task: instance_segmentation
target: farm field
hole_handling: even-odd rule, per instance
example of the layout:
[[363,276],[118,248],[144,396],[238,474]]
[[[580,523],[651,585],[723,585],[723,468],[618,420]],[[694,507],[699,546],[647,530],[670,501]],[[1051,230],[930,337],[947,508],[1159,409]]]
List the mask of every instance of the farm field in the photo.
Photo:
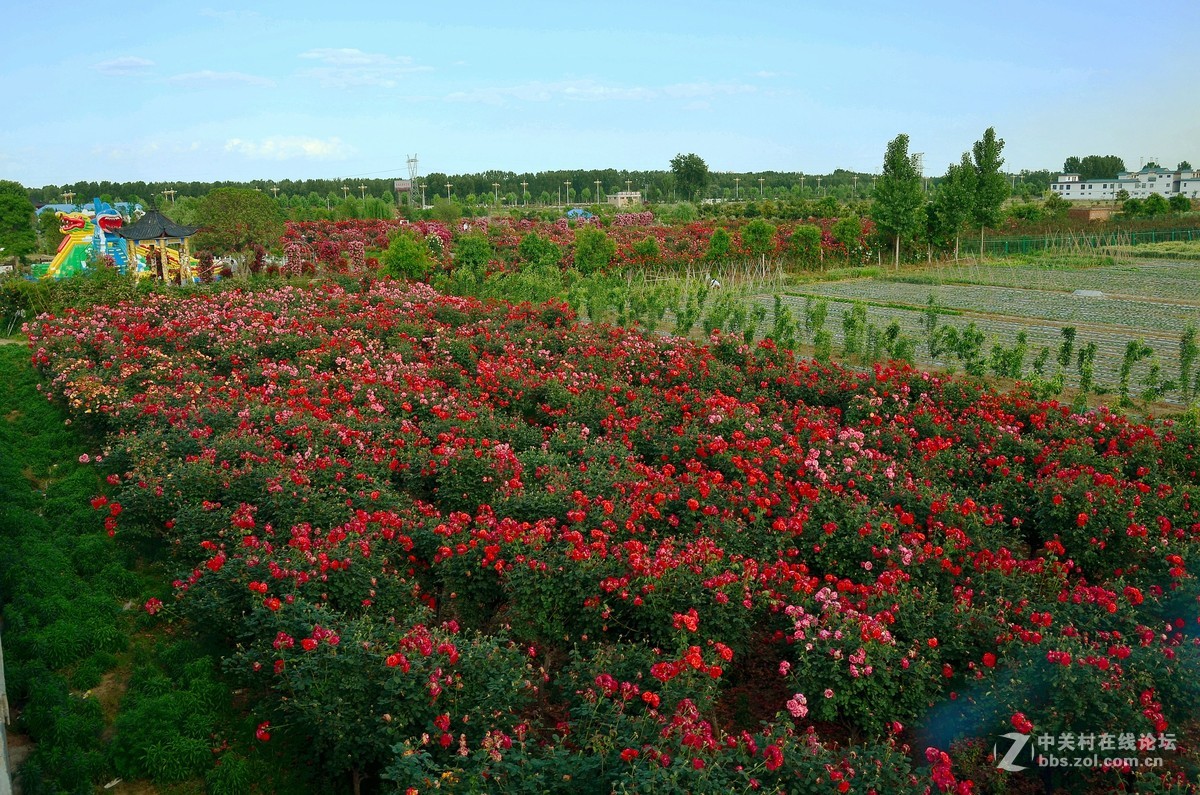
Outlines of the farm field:
[[[1041,264],[973,264],[906,271],[894,278],[887,275],[811,284],[785,298],[793,312],[802,316],[806,295],[828,298],[829,327],[837,344],[842,344],[842,317],[857,300],[867,303],[868,320],[881,328],[895,319],[910,336],[921,339],[923,314],[931,294],[939,308],[957,313],[940,315],[940,323],[961,328],[972,322],[994,342],[1011,345],[1019,331],[1028,332],[1030,360],[1042,345],[1056,351],[1064,326],[1077,329],[1077,346],[1092,340],[1098,345],[1096,361],[1097,383],[1115,385],[1128,340],[1144,338],[1168,378],[1178,373],[1180,335],[1188,324],[1200,325],[1200,264],[1159,260],[1138,260],[1126,263],[1086,267],[1052,267]],[[918,364],[944,366],[953,363],[947,359],[932,360],[925,345],[917,345]],[[1134,380],[1145,373],[1152,362],[1145,360],[1135,369]],[[1075,295],[1076,290],[1099,291],[1103,296]],[[773,297],[759,294],[757,301],[769,304]]]

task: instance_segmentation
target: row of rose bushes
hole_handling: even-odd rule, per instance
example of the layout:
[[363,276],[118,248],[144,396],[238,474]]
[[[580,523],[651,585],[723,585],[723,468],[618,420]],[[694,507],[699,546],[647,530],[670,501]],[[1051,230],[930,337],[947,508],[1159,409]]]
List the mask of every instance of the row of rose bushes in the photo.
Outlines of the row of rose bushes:
[[594,792],[629,789],[914,792],[1037,785],[1028,773],[1002,774],[986,756],[997,733],[1126,732],[1179,742],[1161,779],[1122,770],[1070,774],[1073,788],[1181,788],[1175,775],[1195,759],[1197,634],[1196,430],[990,393],[903,367],[860,373],[798,360],[766,341],[753,348],[719,335],[705,345],[576,321],[568,307],[487,304],[381,280],[352,293],[333,285],[182,298],[152,295],[145,303],[40,319],[27,329],[50,396],[110,435],[99,457],[111,491],[93,502],[117,538],[168,554],[179,572],[174,588],[146,606],[227,641],[227,664],[261,699],[260,741],[305,743],[328,776],[381,776],[404,787],[539,792],[548,780]]
[[[360,220],[288,222],[281,243],[288,264],[297,273],[318,271],[359,273],[368,262],[363,251],[387,249],[391,235],[405,227],[428,241],[434,254],[448,267],[453,260],[454,241],[462,234],[486,233],[495,253],[495,269],[505,269],[519,263],[518,245],[525,236],[533,232],[559,246],[564,255],[563,266],[570,267],[575,229],[582,225],[598,226],[599,219],[559,220],[553,223],[524,219],[467,219],[453,227],[436,221]],[[709,220],[675,225],[654,223],[651,212],[617,216],[620,222],[604,229],[616,245],[614,261],[622,267],[639,266],[683,267],[706,259],[714,231],[721,227],[729,233],[732,245],[727,258],[754,261],[759,259],[742,238],[743,224],[719,227]],[[814,219],[801,223],[787,223],[776,225],[768,257],[774,260],[804,257],[793,237],[798,226],[814,226],[820,233],[819,260],[828,257],[844,261],[852,253],[860,259],[868,252],[874,225],[864,219],[861,236],[853,252],[835,238],[833,229],[838,219]]]

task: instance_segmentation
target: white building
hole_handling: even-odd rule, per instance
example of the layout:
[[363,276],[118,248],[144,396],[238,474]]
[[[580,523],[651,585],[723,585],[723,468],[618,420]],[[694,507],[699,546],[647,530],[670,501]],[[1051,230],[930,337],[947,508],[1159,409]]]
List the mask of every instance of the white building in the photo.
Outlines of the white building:
[[607,198],[607,202],[619,208],[634,206],[640,206],[642,203],[642,196],[640,191],[621,191],[616,193],[608,194]]
[[1077,173],[1062,173],[1051,187],[1052,192],[1066,200],[1079,201],[1092,201],[1115,200],[1119,191],[1125,190],[1130,198],[1144,198],[1157,193],[1166,198],[1181,194],[1189,198],[1200,198],[1200,171],[1192,170],[1172,171],[1160,168],[1148,167],[1136,172],[1122,172],[1115,178],[1106,178],[1083,181]]

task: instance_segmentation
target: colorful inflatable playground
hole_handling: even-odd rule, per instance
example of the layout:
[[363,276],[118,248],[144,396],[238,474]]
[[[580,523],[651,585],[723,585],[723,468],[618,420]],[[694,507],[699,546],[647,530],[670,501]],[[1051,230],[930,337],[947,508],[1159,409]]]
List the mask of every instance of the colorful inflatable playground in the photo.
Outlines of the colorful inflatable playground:
[[56,213],[61,221],[60,231],[65,234],[51,262],[34,265],[31,272],[34,278],[66,278],[83,273],[101,263],[114,267],[123,274],[172,280],[191,280],[197,272],[197,260],[188,253],[187,238],[196,230],[175,224],[153,208],[132,225],[126,226],[123,217],[113,207],[97,198],[91,207]]

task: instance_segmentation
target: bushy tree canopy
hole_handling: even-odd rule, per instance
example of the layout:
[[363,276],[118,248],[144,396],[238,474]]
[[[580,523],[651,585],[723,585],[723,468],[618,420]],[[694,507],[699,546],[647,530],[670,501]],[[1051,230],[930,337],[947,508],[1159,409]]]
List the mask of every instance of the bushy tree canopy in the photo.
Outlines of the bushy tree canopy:
[[34,252],[37,247],[37,237],[33,223],[35,209],[24,187],[14,181],[0,180],[0,246],[3,250],[0,257],[24,256]]
[[277,203],[268,195],[259,191],[237,188],[221,188],[211,192],[198,201],[194,215],[201,228],[196,235],[196,247],[218,253],[239,254],[246,252],[256,245],[268,248],[276,244],[284,232],[283,218]]
[[688,199],[692,199],[708,185],[708,167],[704,160],[694,153],[678,154],[670,161],[671,171],[682,196]]

